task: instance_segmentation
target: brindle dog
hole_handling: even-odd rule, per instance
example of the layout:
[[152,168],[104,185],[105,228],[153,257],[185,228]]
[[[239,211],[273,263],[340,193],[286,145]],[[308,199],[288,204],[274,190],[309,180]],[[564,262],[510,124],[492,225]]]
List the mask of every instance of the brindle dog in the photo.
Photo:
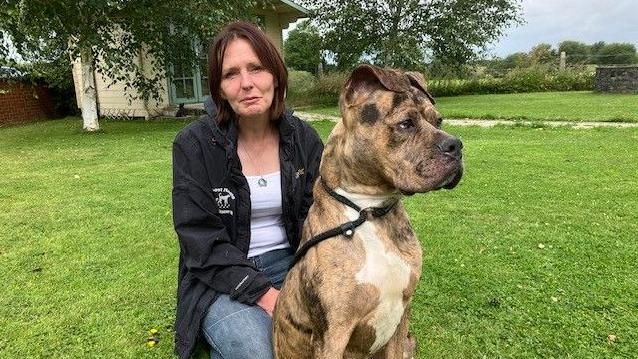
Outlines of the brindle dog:
[[[422,256],[420,244],[413,231],[403,205],[399,202],[383,217],[371,217],[355,230],[353,236],[341,235],[323,241],[310,249],[306,254],[289,272],[275,308],[273,341],[276,359],[403,358],[408,329],[410,302],[421,274]],[[320,168],[320,175],[326,186],[317,181],[313,190],[314,200],[303,228],[302,244],[318,234],[357,218],[359,213],[330,196],[326,187],[347,198],[362,208],[385,206],[400,199],[403,195],[455,187],[462,176],[462,142],[440,130],[441,116],[435,109],[422,75],[367,65],[361,65],[353,71],[345,85],[340,98],[342,121],[336,124],[326,144]]]

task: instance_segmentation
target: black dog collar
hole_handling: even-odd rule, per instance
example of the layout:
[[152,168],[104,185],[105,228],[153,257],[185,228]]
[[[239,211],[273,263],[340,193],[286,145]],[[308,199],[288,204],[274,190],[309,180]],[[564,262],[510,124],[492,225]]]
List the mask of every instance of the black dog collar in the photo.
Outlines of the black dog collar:
[[355,229],[371,217],[376,218],[384,216],[392,210],[398,202],[398,199],[384,207],[375,207],[361,208],[349,199],[337,193],[326,184],[322,177],[320,181],[325,191],[332,197],[338,201],[359,212],[359,216],[356,220],[348,222],[327,231],[321,233],[313,237],[302,245],[295,254],[294,260],[290,266],[291,269],[307,252],[311,248],[315,245],[327,239],[340,235],[342,235],[349,239],[353,237]]

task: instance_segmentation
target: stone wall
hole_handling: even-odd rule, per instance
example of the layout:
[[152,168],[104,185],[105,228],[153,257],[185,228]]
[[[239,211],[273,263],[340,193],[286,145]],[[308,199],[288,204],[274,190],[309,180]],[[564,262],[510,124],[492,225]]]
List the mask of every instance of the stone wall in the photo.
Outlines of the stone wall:
[[638,93],[638,65],[629,65],[625,66],[600,66],[596,68],[596,74],[594,84],[594,90],[598,92],[632,93]]

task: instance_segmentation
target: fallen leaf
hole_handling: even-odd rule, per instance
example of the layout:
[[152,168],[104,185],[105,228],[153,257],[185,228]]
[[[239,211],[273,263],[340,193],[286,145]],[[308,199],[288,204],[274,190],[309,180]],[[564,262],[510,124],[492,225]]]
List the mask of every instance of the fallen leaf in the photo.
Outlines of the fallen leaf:
[[616,342],[617,338],[617,336],[612,334],[609,334],[607,340],[608,338],[608,343],[610,344],[614,344]]

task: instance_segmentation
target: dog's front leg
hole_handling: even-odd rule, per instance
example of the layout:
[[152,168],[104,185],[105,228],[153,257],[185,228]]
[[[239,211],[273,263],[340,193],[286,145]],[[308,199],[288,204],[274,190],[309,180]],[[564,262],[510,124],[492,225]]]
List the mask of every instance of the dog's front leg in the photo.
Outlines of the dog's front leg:
[[313,344],[314,348],[314,359],[327,359],[344,358],[345,351],[351,337],[354,326],[347,326],[340,323],[340,324],[332,326],[324,333],[323,338],[319,341],[315,340]]
[[416,349],[411,339],[408,336],[410,309],[410,305],[408,304],[403,314],[400,322],[395,332],[386,345],[370,359],[414,359]]

